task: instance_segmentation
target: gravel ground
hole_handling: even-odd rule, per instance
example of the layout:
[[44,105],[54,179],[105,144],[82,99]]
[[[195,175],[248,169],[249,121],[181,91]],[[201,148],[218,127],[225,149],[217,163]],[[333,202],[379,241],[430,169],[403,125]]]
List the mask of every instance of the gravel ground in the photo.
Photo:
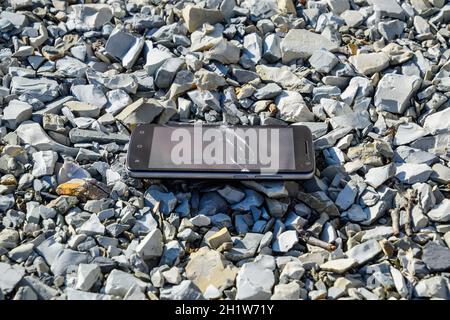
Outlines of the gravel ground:
[[[448,98],[450,89],[450,4],[445,0],[211,0],[201,1],[139,0],[120,1],[0,0],[0,299],[356,299],[450,299],[450,110]],[[318,169],[313,180],[272,182],[176,181],[139,180],[129,177],[124,167],[129,133],[140,123],[198,122],[251,125],[304,124],[313,132]]]

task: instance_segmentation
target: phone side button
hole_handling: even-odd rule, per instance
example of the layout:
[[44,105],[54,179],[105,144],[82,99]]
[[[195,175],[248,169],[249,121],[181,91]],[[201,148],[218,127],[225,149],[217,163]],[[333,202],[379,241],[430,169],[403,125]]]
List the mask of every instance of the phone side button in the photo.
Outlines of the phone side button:
[[232,177],[235,179],[246,179],[250,178],[246,175],[236,175]]

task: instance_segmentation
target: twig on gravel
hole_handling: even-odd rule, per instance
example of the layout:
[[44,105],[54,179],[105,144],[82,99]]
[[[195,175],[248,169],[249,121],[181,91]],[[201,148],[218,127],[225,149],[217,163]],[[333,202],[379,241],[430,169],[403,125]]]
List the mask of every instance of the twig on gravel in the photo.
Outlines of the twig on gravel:
[[397,208],[395,208],[390,210],[390,213],[392,221],[393,234],[397,237],[400,233],[399,224],[399,209]]
[[315,246],[325,249],[329,251],[333,251],[337,248],[335,244],[331,244],[316,238],[312,236],[309,232],[302,230],[299,233],[300,238],[306,243]]
[[409,189],[406,194],[407,201],[406,210],[405,229],[405,233],[409,236],[413,235],[411,216],[412,216],[412,212],[417,194],[417,190],[411,189]]

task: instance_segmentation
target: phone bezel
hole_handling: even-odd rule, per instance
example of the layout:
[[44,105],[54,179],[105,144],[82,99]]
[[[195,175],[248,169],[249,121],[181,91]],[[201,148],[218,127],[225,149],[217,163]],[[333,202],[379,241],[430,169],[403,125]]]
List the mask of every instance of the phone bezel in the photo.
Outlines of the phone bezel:
[[[153,139],[153,132],[156,127],[160,126],[176,128],[182,126],[187,126],[192,127],[192,124],[181,123],[168,125],[146,124],[137,126],[131,135],[126,158],[126,166],[131,176],[142,178],[202,178],[247,179],[282,179],[286,178],[299,179],[307,179],[313,176],[315,169],[314,149],[311,132],[308,127],[300,125],[289,126],[293,131],[295,163],[295,170],[285,171],[281,171],[276,174],[263,174],[257,171],[219,170],[194,170],[180,166],[180,168],[175,170],[156,170],[148,168],[147,163],[150,156],[151,147],[150,144]],[[273,125],[271,126],[257,126],[263,128],[286,128],[286,126]],[[230,128],[247,128],[250,126],[237,125]],[[206,124],[203,126],[215,126],[212,124]]]

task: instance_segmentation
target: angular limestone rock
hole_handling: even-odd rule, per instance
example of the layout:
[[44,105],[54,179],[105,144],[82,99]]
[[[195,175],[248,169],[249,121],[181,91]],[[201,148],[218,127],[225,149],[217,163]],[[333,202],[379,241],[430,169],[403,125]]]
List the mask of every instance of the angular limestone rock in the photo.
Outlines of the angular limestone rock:
[[382,52],[376,53],[365,53],[352,56],[349,58],[349,62],[353,64],[359,73],[366,75],[371,75],[375,73],[383,70],[389,66],[389,57],[386,53]]
[[357,265],[357,261],[356,259],[342,258],[343,259],[330,260],[320,266],[320,269],[326,271],[342,274],[340,273],[344,273],[353,267]]
[[31,118],[33,109],[28,103],[17,100],[13,100],[9,102],[7,107],[3,109],[3,115],[2,119],[6,122],[8,127],[12,129],[16,129],[19,124]]
[[303,59],[308,58],[312,55],[314,51],[321,49],[325,49],[332,52],[337,50],[338,46],[323,36],[319,34],[302,29],[292,29],[287,33],[286,37],[282,40],[281,47],[282,59],[285,64],[293,60],[301,58]]
[[208,240],[209,246],[213,249],[217,249],[222,245],[225,243],[232,243],[232,239],[231,236],[226,227],[224,227],[206,239]]
[[17,76],[12,78],[11,83],[11,93],[19,95],[26,93],[39,100],[43,102],[48,102],[54,100],[59,94],[58,88],[59,88],[58,82],[45,78],[26,78]]
[[238,270],[231,263],[226,261],[222,255],[218,252],[211,250],[206,247],[202,247],[200,250],[190,255],[190,259],[186,267],[186,277],[194,282],[203,293],[209,285],[213,285],[220,290],[226,289],[234,283]]
[[300,93],[292,91],[283,91],[275,100],[275,102],[280,114],[280,119],[289,122],[295,122],[310,121],[314,120],[314,114],[309,110]]
[[143,38],[137,37],[129,33],[123,31],[119,29],[115,29],[111,34],[106,44],[105,50],[109,54],[115,58],[120,60],[123,66],[128,69],[132,67],[138,58],[144,46],[145,42]]
[[410,99],[419,88],[422,81],[419,77],[394,74],[385,74],[378,84],[374,99],[374,104],[382,110],[394,113],[401,114],[410,106]]
[[112,9],[110,5],[104,4],[89,3],[87,4],[81,4],[73,5],[69,7],[69,17],[74,20],[68,22],[69,26],[77,29],[78,30],[86,30],[99,29],[112,19],[113,15]]
[[193,32],[199,28],[205,23],[214,24],[223,21],[224,18],[222,12],[218,10],[202,8],[188,5],[182,11],[182,16],[188,28],[189,32]]
[[155,99],[151,99],[141,98],[128,106],[121,112],[114,117],[123,123],[129,130],[133,130],[137,125],[141,124],[152,123],[155,118],[163,111],[164,107]]
[[24,121],[15,131],[18,136],[23,142],[31,145],[37,149],[42,151],[51,150],[65,154],[76,156],[79,152],[78,148],[72,148],[58,143],[51,139],[42,128],[39,124],[29,121]]
[[163,254],[163,240],[161,231],[159,229],[155,229],[150,231],[139,244],[136,248],[137,254],[144,259],[149,259],[159,257]]
[[236,280],[237,292],[236,299],[241,300],[269,299],[272,294],[272,288],[275,282],[275,278],[273,272],[271,268],[267,268],[263,263],[245,263],[241,268],[238,273]]

